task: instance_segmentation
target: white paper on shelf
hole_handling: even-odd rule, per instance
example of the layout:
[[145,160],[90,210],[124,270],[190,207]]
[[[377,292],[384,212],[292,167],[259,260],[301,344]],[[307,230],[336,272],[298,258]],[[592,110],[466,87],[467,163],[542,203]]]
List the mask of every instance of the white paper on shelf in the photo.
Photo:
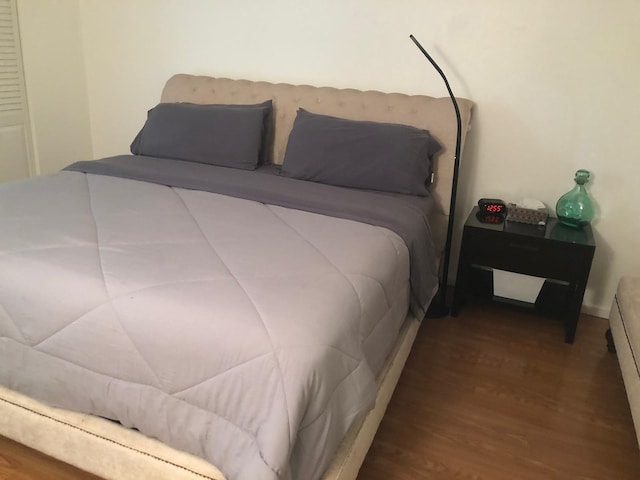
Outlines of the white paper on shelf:
[[512,299],[531,303],[535,302],[545,280],[545,278],[531,276],[495,269],[493,269],[494,295],[500,297]]

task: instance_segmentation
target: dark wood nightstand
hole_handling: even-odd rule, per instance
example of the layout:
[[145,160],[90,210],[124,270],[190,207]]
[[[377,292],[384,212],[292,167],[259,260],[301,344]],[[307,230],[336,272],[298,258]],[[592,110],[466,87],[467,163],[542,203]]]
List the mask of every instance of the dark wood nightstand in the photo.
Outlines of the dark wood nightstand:
[[[554,218],[549,218],[545,227],[505,221],[500,224],[483,223],[477,218],[478,208],[474,207],[464,226],[463,235],[452,308],[452,316],[458,316],[464,299],[471,293],[490,296],[494,300],[510,302],[561,318],[565,328],[565,342],[573,343],[582,303],[595,249],[595,242],[591,227],[587,226],[582,229],[575,229],[563,225]],[[496,269],[539,277],[546,279],[535,303],[526,303],[493,296],[493,278],[492,269]]]

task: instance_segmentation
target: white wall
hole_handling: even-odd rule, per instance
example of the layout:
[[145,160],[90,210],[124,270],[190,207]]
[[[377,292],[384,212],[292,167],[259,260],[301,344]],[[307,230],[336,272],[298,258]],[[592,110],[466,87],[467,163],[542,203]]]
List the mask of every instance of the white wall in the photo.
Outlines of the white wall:
[[148,109],[157,103],[163,82],[176,72],[447,96],[443,83],[407,37],[412,32],[447,71],[454,92],[477,102],[473,130],[464,160],[459,193],[458,232],[466,214],[480,196],[496,196],[512,202],[523,197],[539,198],[553,209],[556,199],[571,187],[574,170],[582,167],[594,171],[591,192],[598,203],[598,217],[594,224],[598,244],[584,309],[606,317],[619,276],[640,270],[640,256],[635,253],[639,234],[640,202],[635,201],[634,188],[639,188],[640,164],[635,158],[634,129],[640,104],[640,69],[636,51],[640,38],[636,27],[640,18],[640,3],[635,0],[538,0],[518,3],[511,0],[397,0],[393,2],[364,0],[310,2],[298,0],[249,1],[197,0],[79,0],[81,35],[88,92],[92,145],[96,157],[124,153],[143,122]]
[[79,0],[18,0],[18,11],[28,105],[30,114],[35,160],[37,173],[49,173],[57,171],[74,161],[90,159],[93,155],[89,122],[89,112],[79,14]]

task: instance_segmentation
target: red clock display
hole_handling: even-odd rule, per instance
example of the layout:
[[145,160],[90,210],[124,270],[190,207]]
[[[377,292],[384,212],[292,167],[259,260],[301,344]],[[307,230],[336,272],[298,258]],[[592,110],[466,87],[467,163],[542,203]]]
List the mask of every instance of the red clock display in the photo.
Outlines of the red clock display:
[[478,202],[479,210],[482,214],[487,215],[506,216],[507,208],[505,202],[499,199],[482,198]]
[[503,214],[505,209],[504,205],[500,204],[488,204],[485,209],[487,213],[499,214]]

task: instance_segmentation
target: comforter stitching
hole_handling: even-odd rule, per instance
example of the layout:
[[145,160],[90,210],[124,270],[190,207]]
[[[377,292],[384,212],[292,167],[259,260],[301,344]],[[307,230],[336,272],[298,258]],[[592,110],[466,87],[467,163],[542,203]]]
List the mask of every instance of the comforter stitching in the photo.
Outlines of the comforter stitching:
[[[379,285],[384,294],[387,307],[391,305],[389,298],[382,282],[373,276],[362,273],[345,273],[332,262],[313,242],[304,236],[294,227],[288,223],[272,209],[273,205],[265,204],[281,221],[294,231],[324,257],[350,284],[358,297],[362,309],[362,301],[355,286],[348,276],[356,276],[369,279]],[[389,230],[383,227],[376,227],[377,229],[385,232],[384,238],[387,239],[392,248],[396,253],[395,259],[396,263],[396,272],[397,270],[397,260],[399,252],[395,244],[387,234]],[[286,207],[277,207],[281,209]]]
[[274,210],[274,206],[265,204],[268,210],[285,225],[292,230],[302,239],[307,243],[329,263],[347,282],[351,287],[355,294],[360,307],[360,311],[359,320],[361,324],[362,314],[363,316],[363,303],[358,292],[353,283],[342,270],[335,265],[327,256],[327,255],[318,248],[311,240],[306,237],[293,226],[285,220]]
[[[331,394],[330,399],[323,407],[322,411],[313,419],[305,423],[304,426],[301,422],[298,432],[302,432],[310,427],[316,422],[321,419],[326,411],[329,407],[333,399],[334,401],[334,394],[347,379],[356,373],[357,369],[358,368],[354,368],[338,382],[336,384]],[[363,358],[358,364],[359,367],[362,363],[366,363],[366,359]]]
[[[136,352],[152,374],[158,385],[163,385],[157,374],[153,369],[132,338],[122,321],[120,314],[113,303],[110,296],[105,274],[104,275],[103,263],[98,226],[98,221],[93,206],[93,200],[88,175],[85,175],[85,179],[88,196],[88,203],[91,214],[91,219],[93,220],[96,243],[96,247],[100,268],[100,274],[102,278],[107,296],[115,314],[115,318],[118,322],[129,339]],[[72,322],[73,324],[77,319]]]
[[208,382],[237,368],[244,366],[249,363],[262,358],[269,355],[273,355],[274,351],[270,351],[256,356],[250,359],[245,360],[230,367],[224,370],[215,373],[215,375],[203,380],[188,386],[178,391],[172,392],[171,393],[172,396],[186,394],[188,391],[198,387]]
[[[265,205],[272,214],[276,217],[284,224],[293,231],[323,257],[347,282],[351,287],[358,300],[360,308],[359,321],[359,333],[362,329],[363,307],[362,300],[355,286],[349,277],[328,258],[326,254],[319,249],[313,242],[292,225],[279,215],[271,205]],[[318,419],[322,418],[334,398],[335,393],[343,382],[354,374],[358,368],[354,368],[343,377],[334,387],[328,400],[318,415],[312,420],[304,425],[300,424],[298,430],[300,432],[314,424]],[[358,360],[358,366],[368,362],[364,357]]]
[[5,314],[5,317],[9,319],[14,326],[20,335],[22,341],[26,343],[26,339],[24,335],[24,334],[15,321],[9,314],[9,313],[4,306],[0,304],[0,307]]
[[93,244],[89,242],[85,243],[81,243],[74,245],[65,244],[57,245],[53,245],[38,247],[27,248],[19,249],[15,249],[8,251],[0,253],[0,257],[11,255],[26,253],[57,249],[66,248],[89,247],[93,246]]
[[[184,403],[192,407],[207,413],[214,415],[248,437],[255,438],[255,433],[238,425],[229,419],[217,412],[209,410],[182,398],[170,394],[158,387],[153,385],[145,385],[151,388],[155,389],[164,394],[173,398],[177,401]],[[107,376],[90,368],[76,363],[64,358],[58,357],[49,353],[40,352],[46,355],[55,358],[61,361],[72,365],[87,372],[102,376]],[[126,380],[120,380],[120,381],[136,385],[140,385],[140,383]],[[15,342],[12,338],[8,340]]]
[[[253,307],[269,339],[273,356],[279,372],[280,383],[285,404],[288,404],[286,392],[284,385],[282,370],[279,359],[275,352],[273,341],[270,333],[257,307],[239,280],[225,263],[223,258],[219,255],[216,249],[202,229],[200,224],[191,210],[185,200],[175,188],[171,187],[171,189],[182,202],[185,208],[193,220],[201,234],[208,244],[213,252],[220,260],[231,276],[242,290]],[[279,476],[278,470],[268,463],[264,457],[260,448],[257,448],[261,459],[267,467]],[[292,441],[291,436],[291,429],[289,415],[287,415],[289,438],[289,444],[287,450],[291,450]],[[254,434],[254,440],[257,446],[259,443]],[[288,405],[285,410],[289,412]]]

